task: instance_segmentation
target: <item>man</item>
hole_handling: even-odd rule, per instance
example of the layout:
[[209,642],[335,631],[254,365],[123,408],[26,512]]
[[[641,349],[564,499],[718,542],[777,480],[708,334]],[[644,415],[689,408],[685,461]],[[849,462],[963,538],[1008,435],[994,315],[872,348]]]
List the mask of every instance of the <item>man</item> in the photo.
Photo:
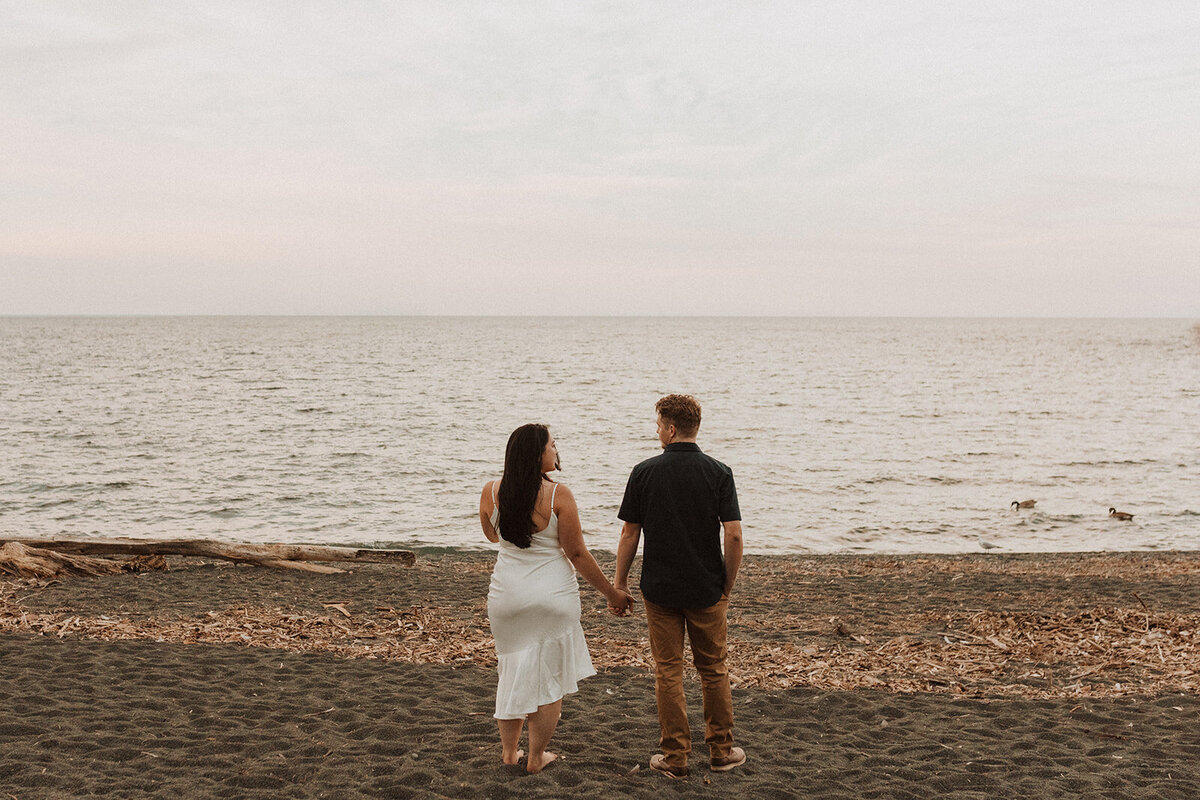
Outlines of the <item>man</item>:
[[[742,557],[741,517],[731,469],[702,452],[696,443],[702,412],[693,396],[672,394],[656,403],[658,437],[664,452],[637,465],[631,472],[618,516],[624,522],[618,547],[614,587],[627,592],[628,574],[643,532],[645,536],[641,584],[652,652],[656,665],[656,699],[661,731],[661,753],[651,757],[650,766],[673,777],[687,776],[691,741],[683,685],[685,628],[691,643],[694,663],[702,681],[702,697],[711,770],[728,771],[746,762],[744,749],[733,746],[733,720],[731,690],[726,665],[727,607]],[[721,529],[724,533],[724,559],[721,546]]]

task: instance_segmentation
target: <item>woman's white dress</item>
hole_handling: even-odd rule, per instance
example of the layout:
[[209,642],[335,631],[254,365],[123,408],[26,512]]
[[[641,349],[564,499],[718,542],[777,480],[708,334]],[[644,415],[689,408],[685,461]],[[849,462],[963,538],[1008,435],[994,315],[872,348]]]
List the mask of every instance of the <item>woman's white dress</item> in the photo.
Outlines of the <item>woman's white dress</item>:
[[[519,719],[545,705],[577,691],[577,682],[596,673],[589,654],[580,621],[581,605],[576,572],[558,544],[558,516],[552,513],[546,529],[533,534],[530,547],[522,549],[502,538],[490,584],[487,609],[497,654],[499,675],[494,717],[498,719]],[[490,518],[495,530],[499,514],[498,502]]]

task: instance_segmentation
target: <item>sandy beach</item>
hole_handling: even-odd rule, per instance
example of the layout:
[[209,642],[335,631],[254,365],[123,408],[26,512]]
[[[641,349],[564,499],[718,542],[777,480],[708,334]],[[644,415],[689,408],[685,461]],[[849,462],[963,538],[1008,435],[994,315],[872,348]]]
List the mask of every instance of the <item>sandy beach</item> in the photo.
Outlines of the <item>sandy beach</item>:
[[[731,612],[731,669],[735,681],[736,735],[751,757],[744,767],[727,774],[709,774],[699,740],[690,778],[676,781],[647,769],[658,733],[643,619],[605,616],[599,596],[585,588],[583,623],[599,673],[566,700],[554,747],[564,758],[537,777],[501,764],[492,707],[495,665],[483,606],[492,557],[485,553],[422,554],[414,567],[369,565],[341,575],[319,575],[174,558],[164,571],[45,582],[0,578],[0,797],[243,797],[358,798],[631,796],[636,797],[1019,797],[1192,798],[1200,795],[1200,744],[1194,729],[1200,706],[1200,594],[1198,553],[1036,554],[1032,555],[748,557]],[[693,730],[703,731],[698,708],[693,708]]]

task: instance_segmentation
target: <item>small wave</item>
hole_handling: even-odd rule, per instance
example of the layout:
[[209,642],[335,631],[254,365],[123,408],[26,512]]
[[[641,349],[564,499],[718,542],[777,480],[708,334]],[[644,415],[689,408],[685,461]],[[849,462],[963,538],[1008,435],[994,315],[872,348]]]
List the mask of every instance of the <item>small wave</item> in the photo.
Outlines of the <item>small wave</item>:
[[214,511],[207,512],[209,516],[211,516],[224,519],[238,516],[241,512],[237,509],[225,507]]
[[139,485],[137,481],[123,480],[104,482],[83,482],[67,484],[48,484],[40,483],[28,485],[25,491],[30,494],[35,494],[46,492],[66,491],[76,493],[102,492],[106,490],[130,488]]
[[[874,485],[888,483],[901,483],[905,482],[905,479],[900,477],[888,475],[882,475],[874,478],[863,480],[861,483],[865,485]],[[846,487],[839,487],[843,489],[849,489],[853,486],[848,486]]]
[[938,475],[911,476],[881,475],[853,483],[837,487],[839,491],[850,491],[863,485],[868,486],[893,483],[898,483],[910,486],[916,486],[922,483],[931,483],[947,485],[955,485],[963,483],[963,479],[954,477]]
[[72,498],[65,498],[67,499],[51,500],[36,504],[33,508],[43,509],[66,505],[74,504],[75,500]]

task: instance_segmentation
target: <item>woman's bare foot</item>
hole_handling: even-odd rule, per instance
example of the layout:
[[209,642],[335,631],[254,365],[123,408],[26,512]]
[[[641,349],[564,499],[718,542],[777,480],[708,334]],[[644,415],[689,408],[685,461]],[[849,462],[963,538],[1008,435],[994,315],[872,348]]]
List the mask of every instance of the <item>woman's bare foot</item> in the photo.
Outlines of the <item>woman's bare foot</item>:
[[536,774],[540,772],[552,762],[558,758],[557,754],[548,751],[544,751],[540,764],[535,764],[532,755],[526,766],[526,771],[530,774]]
[[515,765],[519,763],[520,759],[524,756],[525,752],[523,749],[519,749],[511,756],[502,753],[502,760],[505,765]]

